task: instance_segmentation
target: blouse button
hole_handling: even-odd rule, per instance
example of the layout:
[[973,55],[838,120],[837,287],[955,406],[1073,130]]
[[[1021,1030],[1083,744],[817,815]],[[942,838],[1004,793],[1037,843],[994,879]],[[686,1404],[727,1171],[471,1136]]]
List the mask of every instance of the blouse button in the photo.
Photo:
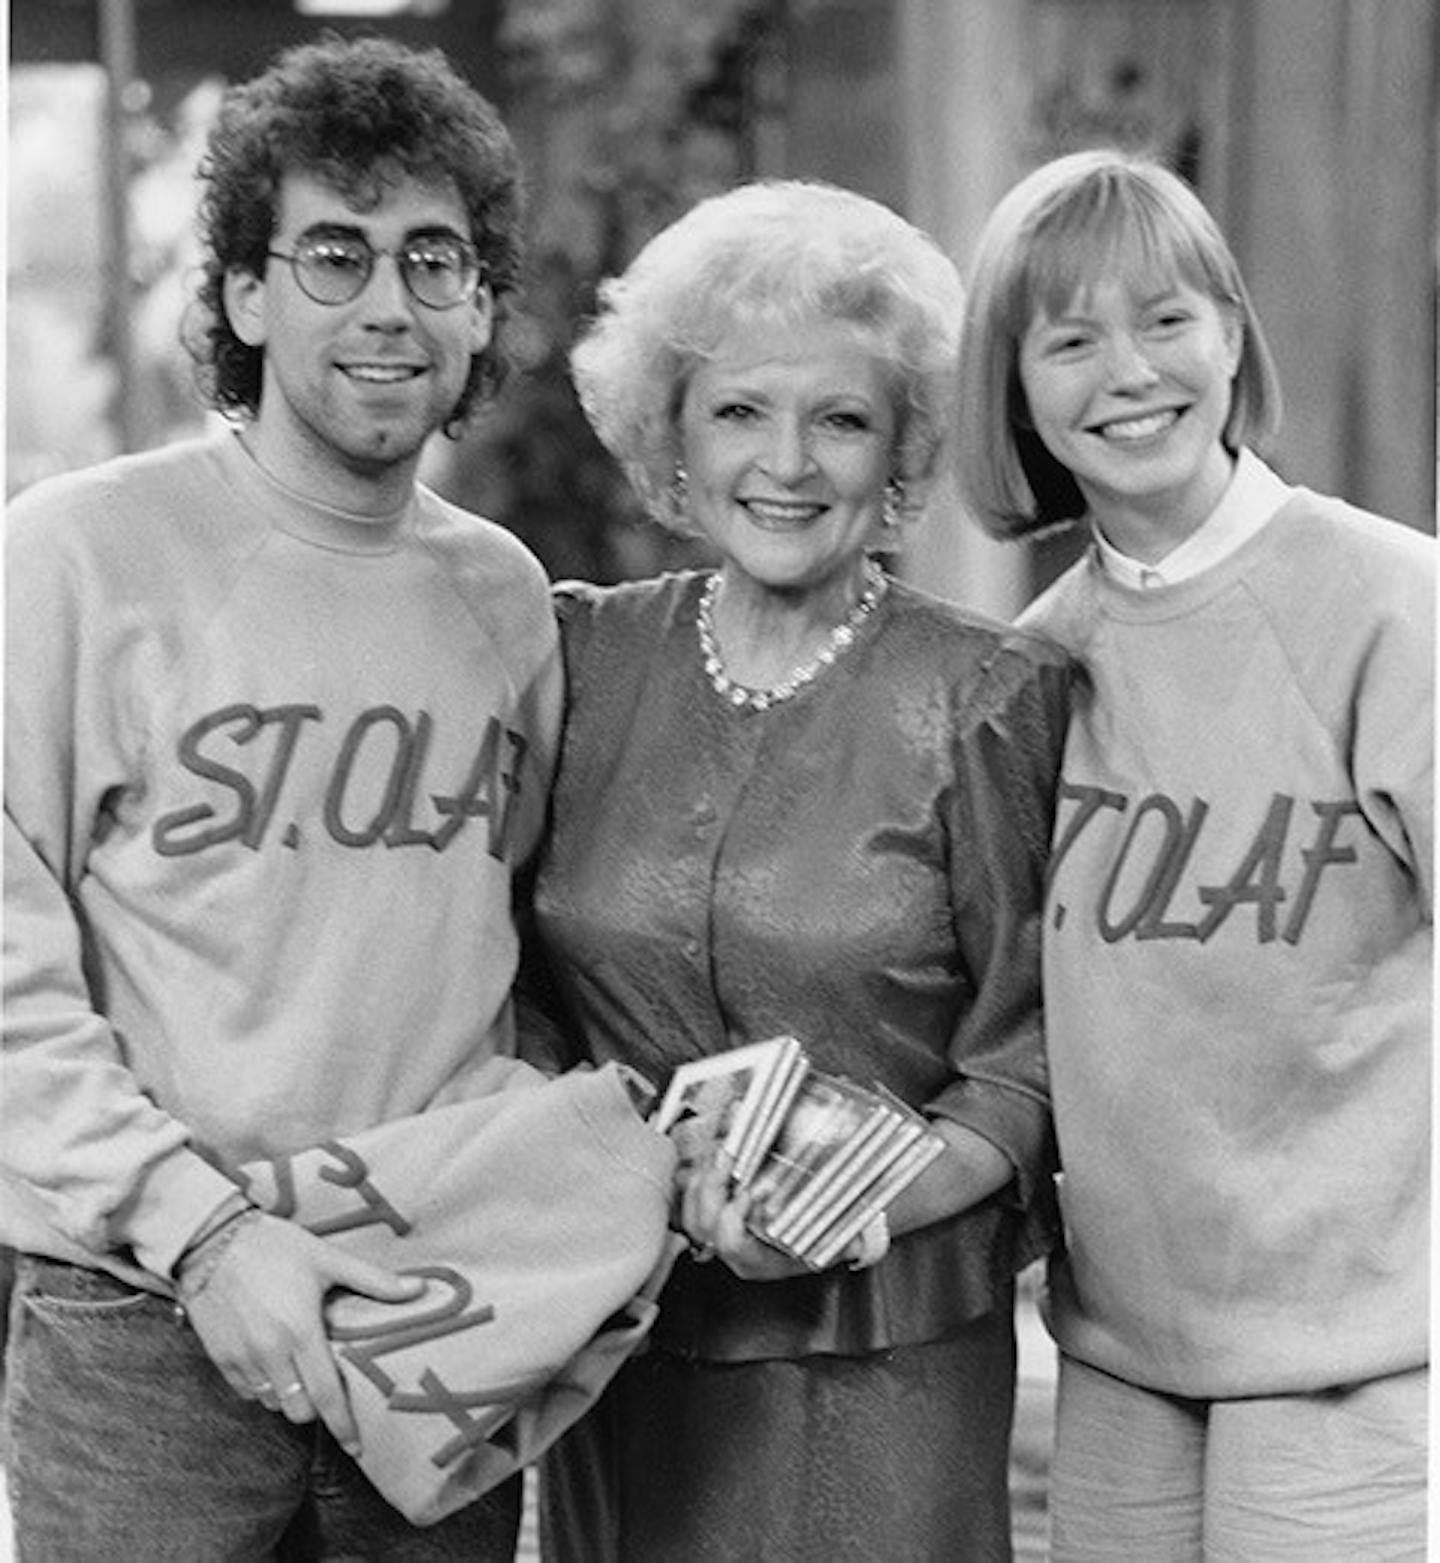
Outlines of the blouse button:
[[694,938],[684,940],[683,951],[687,958],[693,960],[698,959],[701,953],[701,944],[699,940]]

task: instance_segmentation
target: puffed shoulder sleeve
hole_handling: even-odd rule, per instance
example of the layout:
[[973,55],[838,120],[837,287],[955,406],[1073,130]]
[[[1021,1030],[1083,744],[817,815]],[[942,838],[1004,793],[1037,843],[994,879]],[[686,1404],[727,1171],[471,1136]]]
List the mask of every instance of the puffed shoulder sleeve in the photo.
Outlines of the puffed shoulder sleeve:
[[[583,1058],[576,1026],[566,1004],[541,935],[535,907],[536,877],[544,859],[541,853],[517,879],[515,913],[520,940],[520,961],[513,990],[518,1052],[522,1058],[550,1074],[563,1073]],[[561,747],[563,764],[563,735],[571,711],[583,696],[585,649],[589,640],[600,589],[587,582],[567,578],[551,585],[550,596],[562,651],[566,695]]]
[[953,745],[954,772],[947,807],[953,911],[960,955],[974,992],[950,1042],[950,1059],[957,1077],[928,1109],[970,1128],[1001,1148],[1016,1169],[1020,1199],[1028,1206],[1038,1186],[1047,1190],[1054,1157],[1042,1023],[1041,937],[1047,864],[1070,699],[1072,667],[1063,650],[1025,631],[1004,634],[976,678],[958,693]]
[[559,630],[566,671],[567,682],[572,683],[583,674],[586,649],[590,640],[603,589],[589,582],[567,579],[555,583],[551,589],[552,605]]

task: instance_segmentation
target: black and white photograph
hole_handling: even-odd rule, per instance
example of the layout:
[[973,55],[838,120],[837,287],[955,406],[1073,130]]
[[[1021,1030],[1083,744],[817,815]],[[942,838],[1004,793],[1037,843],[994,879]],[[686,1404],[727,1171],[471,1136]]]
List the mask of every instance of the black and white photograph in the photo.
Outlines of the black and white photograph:
[[0,1006],[0,1563],[1424,1563],[1440,1554],[1431,1501],[1433,1261],[1436,543],[1440,448],[1440,7],[1432,0],[13,0],[5,7],[3,733],[5,825]]

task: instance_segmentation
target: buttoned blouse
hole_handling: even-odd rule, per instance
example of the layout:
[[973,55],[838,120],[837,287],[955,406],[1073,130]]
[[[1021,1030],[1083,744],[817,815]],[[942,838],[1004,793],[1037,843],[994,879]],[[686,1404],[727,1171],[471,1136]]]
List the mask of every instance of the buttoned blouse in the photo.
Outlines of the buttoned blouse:
[[1016,1171],[1010,1186],[973,1209],[898,1239],[882,1265],[768,1283],[742,1282],[720,1265],[679,1264],[664,1294],[654,1339],[659,1348],[713,1361],[857,1352],[944,1337],[1008,1296],[1008,1276],[1045,1247],[1053,1231],[1052,1148],[1041,1028],[1039,942],[1044,873],[1067,704],[1068,662],[1046,641],[969,615],[894,581],[850,649],[796,697],[763,711],[735,707],[712,689],[701,664],[695,620],[705,574],[681,572],[613,588],[565,582],[554,591],[567,664],[568,710],[551,827],[534,894],[537,930],[572,1026],[573,1060],[624,1060],[663,1087],[676,1064],[780,1033],[796,1034],[817,1068],[883,1084],[928,1114],[967,1125],[1002,1149]]

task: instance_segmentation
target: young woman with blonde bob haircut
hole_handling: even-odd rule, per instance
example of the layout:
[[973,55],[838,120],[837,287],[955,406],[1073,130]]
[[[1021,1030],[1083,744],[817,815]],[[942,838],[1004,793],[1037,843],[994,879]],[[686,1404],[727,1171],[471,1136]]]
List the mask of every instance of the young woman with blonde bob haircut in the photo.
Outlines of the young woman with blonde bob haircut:
[[1098,150],[1062,158],[1031,174],[1002,200],[977,245],[962,358],[958,456],[964,497],[994,533],[1015,537],[1073,520],[1090,530],[1091,548],[1024,616],[1074,654],[1082,670],[1065,757],[1045,920],[1046,1023],[1067,1247],[1052,1262],[1047,1317],[1062,1353],[1051,1506],[1055,1562],[1409,1559],[1424,1556],[1432,931],[1434,552],[1431,538],[1283,480],[1255,451],[1279,423],[1276,373],[1233,257],[1211,217],[1185,182],[1154,162]]
[[798,1036],[818,1068],[886,1086],[930,1117],[946,1150],[839,1264],[815,1273],[749,1234],[722,1165],[699,1161],[685,1181],[679,1213],[693,1244],[664,1291],[650,1350],[627,1365],[595,1412],[547,1459],[543,1485],[547,1556],[593,1563],[710,1558],[777,1560],[1010,1558],[1007,1469],[1014,1386],[1013,1273],[1051,1240],[1050,1136],[1039,1013],[1039,911],[1069,681],[1066,660],[1041,640],[977,619],[894,580],[880,564],[904,519],[921,513],[953,418],[953,364],[964,297],[957,271],[928,238],[880,204],[834,187],[785,181],[747,186],[702,203],[653,240],[602,295],[600,314],[574,353],[575,378],[590,419],[660,521],[702,534],[717,565],[605,590],[572,582],[557,589],[570,692],[563,754],[536,896],[537,924],[566,1002],[574,1060],[624,1059],[662,1085],[678,1063],[786,1032]]

